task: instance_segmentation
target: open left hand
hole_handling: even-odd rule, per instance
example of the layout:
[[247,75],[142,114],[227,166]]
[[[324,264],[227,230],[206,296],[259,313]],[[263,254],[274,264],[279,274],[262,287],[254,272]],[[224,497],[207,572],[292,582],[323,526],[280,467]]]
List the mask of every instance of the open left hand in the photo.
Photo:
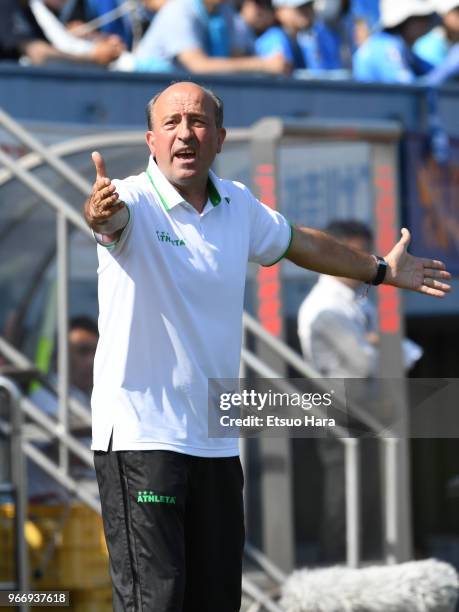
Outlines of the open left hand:
[[450,285],[442,281],[450,279],[451,275],[446,269],[445,264],[441,261],[418,257],[412,255],[406,252],[411,239],[410,233],[405,227],[401,230],[402,238],[384,258],[388,262],[388,267],[384,283],[401,288],[410,289],[422,293],[436,297],[444,297],[451,289]]

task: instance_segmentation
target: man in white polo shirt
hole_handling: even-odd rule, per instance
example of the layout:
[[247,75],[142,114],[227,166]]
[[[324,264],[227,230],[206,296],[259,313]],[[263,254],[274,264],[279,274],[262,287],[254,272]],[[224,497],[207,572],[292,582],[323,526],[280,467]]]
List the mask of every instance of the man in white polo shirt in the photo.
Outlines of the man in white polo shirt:
[[242,493],[243,480],[236,439],[207,437],[208,378],[237,379],[239,367],[244,285],[248,260],[270,266],[284,256],[299,265],[330,274],[356,278],[371,283],[384,282],[441,297],[450,289],[443,281],[450,278],[442,263],[413,257],[406,252],[410,234],[404,229],[402,238],[384,260],[349,249],[323,233],[306,228],[291,228],[283,216],[260,203],[244,185],[219,178],[209,170],[225,139],[222,102],[213,94],[191,82],[172,84],[149,102],[147,140],[151,155],[146,173],[120,181],[108,179],[101,154],[92,154],[98,176],[85,207],[85,216],[99,243],[99,342],[96,355],[93,398],[93,445],[112,575],[114,612],[237,612],[240,608],[242,555],[244,536]]

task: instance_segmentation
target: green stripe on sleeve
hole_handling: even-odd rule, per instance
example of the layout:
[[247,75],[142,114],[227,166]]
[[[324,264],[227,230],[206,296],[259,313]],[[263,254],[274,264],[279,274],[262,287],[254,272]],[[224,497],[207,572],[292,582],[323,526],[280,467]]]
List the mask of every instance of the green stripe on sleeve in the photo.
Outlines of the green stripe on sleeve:
[[293,234],[294,228],[293,223],[289,222],[290,233],[290,237],[286,248],[280,257],[279,257],[273,262],[269,264],[263,264],[263,267],[270,267],[276,264],[282,260],[285,256],[289,250],[293,239]]

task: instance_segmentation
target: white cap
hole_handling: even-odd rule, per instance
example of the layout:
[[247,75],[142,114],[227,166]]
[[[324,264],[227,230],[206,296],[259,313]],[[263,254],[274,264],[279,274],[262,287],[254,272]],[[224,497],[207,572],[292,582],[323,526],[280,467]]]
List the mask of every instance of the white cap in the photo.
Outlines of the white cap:
[[380,19],[381,23],[384,28],[390,28],[398,26],[410,17],[431,15],[437,11],[434,0],[380,0]]
[[450,11],[454,9],[459,7],[459,0],[436,0],[436,10],[440,15],[444,15],[448,13]]
[[313,2],[315,0],[272,0],[272,4],[274,8],[287,7],[296,8]]

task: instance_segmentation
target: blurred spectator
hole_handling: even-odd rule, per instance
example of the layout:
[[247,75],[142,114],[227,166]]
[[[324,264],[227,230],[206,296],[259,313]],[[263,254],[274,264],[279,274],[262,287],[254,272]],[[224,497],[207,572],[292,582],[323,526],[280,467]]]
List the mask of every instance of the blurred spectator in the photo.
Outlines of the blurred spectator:
[[[50,0],[29,0],[29,6],[35,22],[40,29],[47,42],[49,42],[55,51],[55,56],[48,59],[59,59],[80,62],[89,62],[101,65],[107,65],[118,58],[125,48],[120,38],[115,35],[89,40],[83,39],[69,32],[52,11],[47,4]],[[55,10],[59,0],[52,0],[51,5]],[[59,2],[63,5],[63,0]]]
[[459,42],[459,0],[437,0],[436,5],[437,11],[441,17],[440,23],[415,43],[414,50],[419,56],[433,65],[437,66],[445,60],[451,47],[455,44]]
[[[304,357],[322,376],[334,379],[364,379],[346,387],[346,398],[352,397],[360,407],[372,412],[371,378],[377,375],[379,363],[379,338],[377,332],[377,315],[373,303],[359,294],[362,283],[353,279],[320,275],[319,279],[301,305],[298,315],[298,332]],[[342,443],[332,438],[318,439],[318,454],[323,467],[323,498],[320,535],[322,560],[333,563],[343,561],[345,549],[345,498],[344,455]],[[379,554],[378,530],[374,527],[378,516],[377,458],[378,446],[377,440],[369,440],[367,446],[363,448],[364,490],[363,501],[363,541],[369,555]],[[371,230],[363,223],[351,219],[331,221],[325,231],[351,248],[371,253],[373,238]],[[406,339],[403,346],[405,367],[409,369],[422,354],[422,349]],[[329,417],[336,418],[336,422],[346,427],[349,423],[340,410],[327,412]]]
[[131,18],[131,11],[127,10],[123,12],[123,8],[130,4],[129,0],[67,0],[62,7],[64,11],[60,16],[61,20],[65,22],[75,19],[79,19],[85,22],[95,19],[118,10],[119,16],[99,26],[98,31],[102,32],[108,35],[115,34],[121,39],[126,47],[130,49],[133,41],[133,24]]
[[242,0],[236,3],[237,14],[234,21],[235,39],[235,47],[241,55],[253,55],[255,52],[255,42],[258,37],[274,24],[274,13],[271,0]]
[[41,64],[53,53],[53,49],[45,40],[43,35],[29,11],[27,4],[22,4],[17,0],[3,0],[0,4],[0,59],[7,60],[17,60],[22,56],[27,56],[32,63]]
[[143,0],[142,3],[146,15],[148,15],[148,20],[151,21],[152,19],[164,5],[167,0]]
[[158,13],[135,51],[135,68],[139,70],[164,70],[179,69],[194,73],[216,73],[253,72],[284,73],[289,67],[280,53],[268,58],[251,57],[235,57],[237,53],[234,26],[235,13],[231,6],[222,0],[169,0]]
[[[346,378],[366,378],[376,374],[378,362],[378,352],[376,346],[376,337],[362,308],[358,292],[361,283],[355,280],[321,275],[301,305],[298,315],[298,333],[304,358],[323,376],[337,379]],[[323,486],[322,508],[319,535],[322,562],[335,563],[344,560],[346,524],[345,495],[344,452],[342,443],[333,439],[325,438],[317,440],[317,449],[323,472],[322,476]],[[367,252],[371,252],[372,232],[362,223],[352,220],[331,222],[324,230],[348,246]],[[346,426],[339,414],[331,413],[327,415],[334,418],[339,425]],[[364,506],[365,514],[370,510],[367,501]],[[376,504],[371,515],[374,520]]]
[[438,85],[448,79],[456,76],[459,72],[459,0],[436,0],[436,7],[437,11],[441,17],[441,23],[427,34],[418,40],[414,47],[415,52],[424,60],[435,66],[435,69],[427,76],[427,82],[433,85]]
[[[99,335],[96,323],[90,318],[85,316],[73,317],[70,322],[68,339],[70,384],[69,391],[70,396],[89,408],[90,397],[93,385],[93,369],[95,353]],[[67,499],[67,493],[58,483],[33,462],[29,460],[27,465],[29,497],[32,501],[38,502]],[[56,395],[44,387],[40,387],[32,393],[30,400],[50,416],[57,417],[58,401]],[[75,477],[94,477],[93,471],[80,463],[77,459],[72,457],[70,469],[70,474]],[[71,427],[72,433],[89,448],[91,442],[90,429],[86,427],[77,429]],[[41,451],[53,456],[55,449],[48,441],[39,441],[32,432],[32,439]],[[49,377],[52,384],[57,385],[57,376],[54,371]]]
[[371,34],[371,30],[367,21],[363,18],[359,16],[354,16],[354,27],[353,38],[356,49],[363,45],[369,38]]
[[28,3],[17,0],[2,0],[0,7],[0,59],[23,60],[32,64],[44,64],[49,62],[62,61],[80,62],[106,65],[118,57],[122,49],[119,39],[112,38],[95,41],[85,41],[73,36],[67,32],[64,27],[41,0],[32,0]]
[[379,24],[380,15],[379,14],[379,0],[351,0],[351,10],[353,21],[353,29],[354,27],[353,38],[355,48],[362,46],[370,36],[372,32]]
[[416,40],[428,32],[433,25],[433,17],[435,8],[431,0],[381,0],[381,25],[383,29],[372,34],[368,40],[355,52],[353,64],[354,76],[357,80],[392,83],[409,83],[415,81],[417,77],[427,74],[432,69],[432,65],[418,57],[411,49]]
[[[366,377],[376,373],[377,363],[377,350],[375,346],[375,338],[368,319],[365,315],[361,305],[363,301],[357,292],[362,283],[352,279],[330,277],[326,275],[320,275],[319,279],[300,307],[298,318],[298,331],[303,354],[322,375],[336,377]],[[371,253],[372,233],[362,222],[352,220],[332,221],[324,230],[348,246]]]
[[379,24],[380,16],[380,0],[351,0],[351,10],[355,18],[360,18],[365,20],[369,26],[370,30],[374,28]]
[[355,48],[354,35],[354,18],[351,8],[351,0],[315,0],[314,8],[316,15],[316,19],[315,29],[317,33],[322,60],[325,69],[351,69],[352,65],[352,56]]
[[[116,33],[123,41],[127,49],[131,51],[135,49],[156,14],[165,2],[165,0],[109,0],[103,12],[99,3],[94,0],[67,0],[56,14],[60,20],[73,33],[78,36],[92,38],[101,34]],[[62,3],[62,0],[53,0],[53,2]]]
[[[111,65],[111,69],[115,70],[130,71],[138,70],[149,71],[161,71],[170,69],[169,63],[152,56],[147,57],[150,52],[150,46],[155,43],[151,41],[152,31],[151,25],[157,14],[168,0],[142,0],[142,4],[131,18],[133,23],[134,37],[132,50],[123,52],[118,60]],[[140,53],[137,52],[140,45]]]
[[[91,318],[84,316],[79,316],[71,319],[69,326],[68,344],[69,354],[70,394],[84,404],[88,406],[93,385],[93,367],[98,338],[98,330],[97,325]],[[56,396],[42,386],[30,398],[47,413],[55,416],[57,408]],[[51,379],[56,382],[55,375],[51,374]]]
[[[292,69],[315,69],[323,67],[321,62],[318,42],[316,34],[312,29],[314,22],[314,0],[273,0],[274,12],[277,23],[257,39],[255,46],[257,54],[262,57],[270,57],[274,54],[281,54]],[[301,45],[299,38],[302,33]]]

